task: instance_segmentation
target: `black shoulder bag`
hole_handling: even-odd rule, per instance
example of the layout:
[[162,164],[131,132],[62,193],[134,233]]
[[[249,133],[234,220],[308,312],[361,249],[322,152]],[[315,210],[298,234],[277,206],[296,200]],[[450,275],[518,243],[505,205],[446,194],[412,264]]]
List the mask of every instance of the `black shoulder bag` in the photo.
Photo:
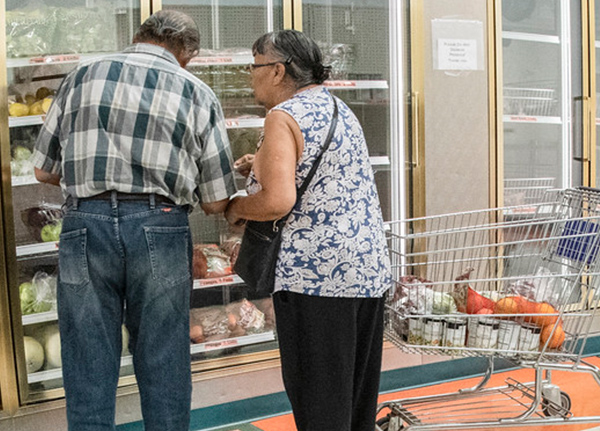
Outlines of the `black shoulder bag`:
[[[238,256],[233,269],[244,281],[249,287],[260,293],[272,293],[274,288],[275,274],[275,269],[281,244],[281,236],[283,228],[292,211],[279,220],[267,221],[247,221]],[[297,191],[297,198],[294,208],[300,201],[302,196],[315,173],[324,153],[330,145],[338,119],[338,107],[334,98],[334,111],[330,128],[322,149],[301,186]]]

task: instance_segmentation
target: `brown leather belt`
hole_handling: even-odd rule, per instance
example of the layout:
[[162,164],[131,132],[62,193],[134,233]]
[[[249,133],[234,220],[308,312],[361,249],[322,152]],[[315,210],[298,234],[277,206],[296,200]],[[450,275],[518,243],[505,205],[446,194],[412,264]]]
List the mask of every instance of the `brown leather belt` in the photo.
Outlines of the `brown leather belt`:
[[128,193],[111,191],[107,191],[93,196],[82,198],[77,199],[81,201],[90,200],[111,200],[114,193],[116,193],[116,199],[119,201],[149,201],[152,195],[154,196],[154,200],[156,204],[166,204],[175,205],[175,203],[170,199],[164,196],[156,194],[134,193]]

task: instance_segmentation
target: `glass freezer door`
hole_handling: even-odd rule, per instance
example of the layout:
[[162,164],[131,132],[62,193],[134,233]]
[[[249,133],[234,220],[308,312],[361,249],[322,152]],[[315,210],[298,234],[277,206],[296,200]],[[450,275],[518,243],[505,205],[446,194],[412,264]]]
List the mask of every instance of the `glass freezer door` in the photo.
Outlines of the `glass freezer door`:
[[544,189],[561,188],[581,185],[588,182],[587,175],[589,159],[588,149],[584,145],[588,135],[589,96],[584,90],[584,78],[582,68],[582,42],[587,36],[582,33],[582,3],[566,0],[502,0],[497,3],[501,17],[501,40],[502,60],[501,69],[502,97],[504,203],[508,205],[525,204],[542,198]]
[[393,203],[399,193],[399,185],[392,181],[392,165],[391,150],[397,150],[400,143],[391,141],[392,127],[390,111],[390,76],[396,78],[401,74],[396,70],[392,73],[390,65],[390,0],[303,0],[301,11],[301,30],[316,41],[323,52],[326,64],[332,65],[332,75],[325,85],[348,104],[359,120],[364,131],[377,184],[385,221],[398,217],[399,209],[397,204]]
[[[60,234],[63,198],[59,187],[39,183],[35,180],[30,160],[32,148],[52,99],[63,77],[81,60],[121,50],[130,44],[134,33],[141,23],[141,3],[121,0],[40,0],[31,3],[18,0],[5,0],[6,48],[2,65],[6,73],[6,91],[9,117],[1,120],[9,129],[7,142],[2,142],[2,164],[5,174],[2,195],[4,223],[7,227],[8,236],[5,242],[8,273],[8,291],[13,308],[11,312],[20,387],[21,403],[62,396],[62,377],[56,307],[56,285],[58,256],[57,245]],[[122,363],[124,376],[132,373],[131,357],[124,348]]]
[[[262,297],[249,290],[232,270],[243,233],[229,226],[222,215],[207,216],[198,207],[189,215],[194,245],[194,287],[191,299],[190,322],[190,340],[194,371],[203,371],[278,357],[272,302],[270,296]],[[255,151],[264,122],[266,110],[255,102],[246,66],[254,61],[251,50],[254,41],[264,33],[283,28],[284,0],[163,0],[153,2],[154,10],[177,10],[193,18],[199,27],[201,38],[199,55],[190,61],[187,69],[213,89],[223,108],[234,159]],[[237,176],[238,190],[244,190],[245,178]]]

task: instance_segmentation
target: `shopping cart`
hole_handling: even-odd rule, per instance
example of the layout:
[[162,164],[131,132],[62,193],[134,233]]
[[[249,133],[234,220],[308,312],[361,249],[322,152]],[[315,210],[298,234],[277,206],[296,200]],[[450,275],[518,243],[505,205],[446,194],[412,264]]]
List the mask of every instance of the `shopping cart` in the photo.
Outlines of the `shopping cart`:
[[[581,359],[600,304],[600,192],[590,189],[570,189],[557,193],[554,201],[517,206],[434,216],[389,223],[389,242],[395,284],[388,297],[386,307],[385,337],[402,350],[409,353],[458,357],[488,357],[488,370],[476,386],[451,393],[390,401],[379,405],[377,431],[469,429],[600,422],[600,417],[575,417],[570,410],[570,397],[550,380],[552,369],[591,373],[600,386],[600,370]],[[495,358],[505,358],[517,366],[534,369],[535,380],[527,384],[509,378],[502,387],[485,388],[493,372]]]

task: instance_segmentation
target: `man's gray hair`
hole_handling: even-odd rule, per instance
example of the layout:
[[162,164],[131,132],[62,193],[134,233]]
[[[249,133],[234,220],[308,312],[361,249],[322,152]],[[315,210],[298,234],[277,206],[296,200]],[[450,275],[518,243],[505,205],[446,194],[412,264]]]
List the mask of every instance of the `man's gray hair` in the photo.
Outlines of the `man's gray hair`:
[[161,10],[152,15],[140,26],[133,39],[133,43],[141,43],[148,42],[162,45],[176,55],[183,55],[184,57],[191,58],[197,54],[200,48],[200,36],[198,28],[195,22],[187,15],[181,12],[170,10]]

